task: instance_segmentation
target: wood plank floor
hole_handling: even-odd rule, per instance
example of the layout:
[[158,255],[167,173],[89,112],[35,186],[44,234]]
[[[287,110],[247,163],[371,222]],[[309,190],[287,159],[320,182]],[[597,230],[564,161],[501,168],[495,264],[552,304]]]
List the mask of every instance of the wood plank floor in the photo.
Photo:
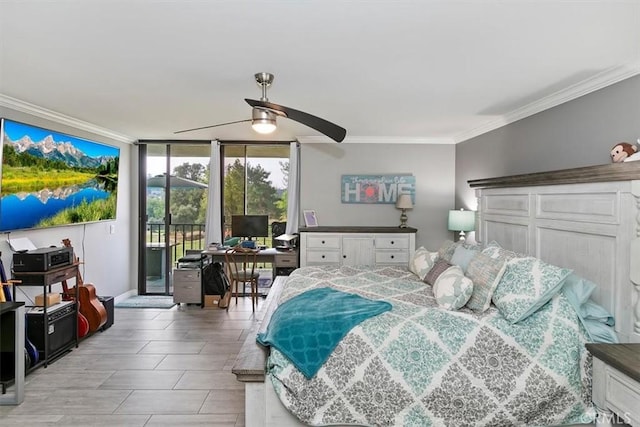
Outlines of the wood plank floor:
[[155,426],[168,425],[195,426],[199,425],[239,427],[244,425],[244,388],[230,371],[249,328],[256,322],[249,297],[240,298],[237,305],[233,299],[228,312],[214,308],[201,309],[193,306],[175,306],[170,309],[143,309],[115,308],[113,327],[82,340],[78,347],[45,368],[39,368],[26,377],[25,400],[20,406],[0,406],[0,426],[9,425],[53,426],[70,425],[95,426]]

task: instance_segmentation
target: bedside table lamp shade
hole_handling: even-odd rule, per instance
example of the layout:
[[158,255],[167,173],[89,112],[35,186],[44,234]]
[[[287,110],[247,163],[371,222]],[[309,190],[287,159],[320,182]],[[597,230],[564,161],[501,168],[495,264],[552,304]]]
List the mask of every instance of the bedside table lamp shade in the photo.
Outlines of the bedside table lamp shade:
[[401,217],[400,216],[401,223],[399,227],[402,228],[407,228],[407,220],[406,209],[412,209],[413,207],[412,199],[410,194],[400,194],[396,201],[396,208],[402,210]]
[[465,240],[465,232],[472,231],[475,229],[475,211],[470,211],[461,209],[459,210],[450,210],[448,218],[448,230],[453,231],[460,231],[460,240]]

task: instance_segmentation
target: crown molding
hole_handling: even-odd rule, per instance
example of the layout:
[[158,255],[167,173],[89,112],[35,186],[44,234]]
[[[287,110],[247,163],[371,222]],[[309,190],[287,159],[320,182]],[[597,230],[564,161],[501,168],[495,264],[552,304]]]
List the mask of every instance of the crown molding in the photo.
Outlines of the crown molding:
[[498,118],[488,121],[483,125],[462,133],[457,134],[454,138],[456,144],[489,132],[522,119],[567,102],[640,74],[640,60],[629,64],[610,68],[578,83],[512,111]]
[[[452,138],[432,138],[410,137],[399,137],[395,136],[381,137],[360,137],[356,136],[352,137],[347,136],[342,143],[355,144],[454,144],[457,142]],[[295,138],[301,143],[336,143],[336,141],[324,136],[303,136]]]
[[0,95],[0,107],[4,107],[32,115],[58,123],[82,130],[117,141],[131,144],[136,141],[136,138],[114,132],[100,126],[71,117],[42,107],[1,94]]

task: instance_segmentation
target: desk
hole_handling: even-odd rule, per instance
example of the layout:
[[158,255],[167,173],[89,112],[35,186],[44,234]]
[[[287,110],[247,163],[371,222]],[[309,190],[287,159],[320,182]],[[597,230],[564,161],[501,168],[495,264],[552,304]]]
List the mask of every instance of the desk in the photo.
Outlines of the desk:
[[[25,345],[25,313],[24,302],[4,302],[0,304],[0,325],[3,337],[10,336],[12,339],[12,344],[2,340],[1,344],[3,356],[12,353],[13,359],[14,375],[13,373],[14,391],[0,395],[0,405],[18,405],[22,403],[24,399],[24,387],[25,365],[24,349]],[[13,331],[7,330],[12,327]],[[11,351],[7,348],[4,346],[10,347]]]
[[[280,275],[287,275],[294,269],[298,267],[298,254],[297,250],[287,251],[279,251],[274,248],[269,248],[267,249],[259,250],[256,256],[257,263],[264,262],[271,262],[273,265],[273,277]],[[209,249],[201,252],[210,257],[213,261],[224,262],[226,249]],[[286,274],[278,274],[280,271],[288,273]]]

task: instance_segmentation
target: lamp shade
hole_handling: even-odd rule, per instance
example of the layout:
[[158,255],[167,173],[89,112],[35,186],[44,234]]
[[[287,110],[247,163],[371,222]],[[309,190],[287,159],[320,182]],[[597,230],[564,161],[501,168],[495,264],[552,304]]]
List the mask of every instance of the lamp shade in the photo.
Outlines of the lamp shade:
[[475,228],[475,211],[465,210],[450,210],[448,218],[448,229],[451,231],[473,231]]
[[412,209],[413,207],[412,199],[410,194],[400,194],[397,199],[396,202],[396,208],[401,209]]

